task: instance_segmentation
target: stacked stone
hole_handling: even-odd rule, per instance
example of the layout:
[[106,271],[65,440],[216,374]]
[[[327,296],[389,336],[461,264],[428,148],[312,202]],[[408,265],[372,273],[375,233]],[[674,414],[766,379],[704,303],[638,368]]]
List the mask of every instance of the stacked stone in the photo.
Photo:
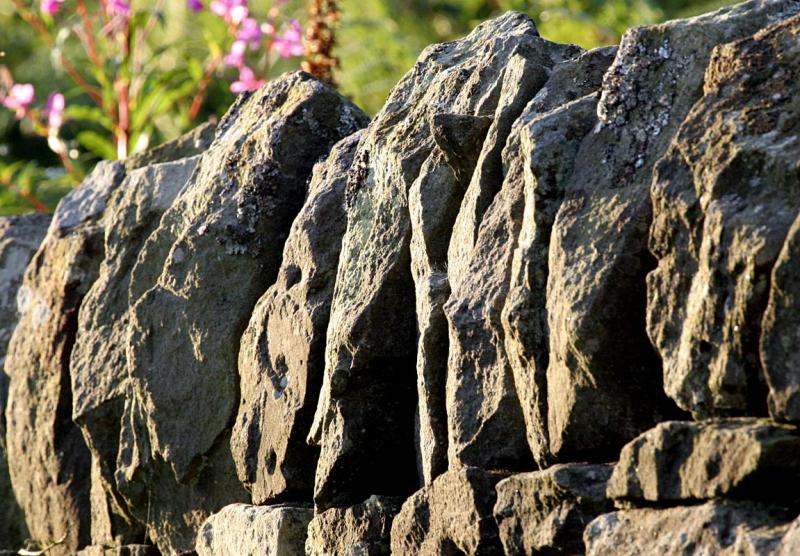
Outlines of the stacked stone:
[[[800,84],[800,1],[796,0],[754,0],[704,16],[630,30],[619,47],[584,50],[543,40],[528,17],[514,12],[483,24],[465,39],[428,48],[372,121],[334,90],[303,73],[289,74],[238,100],[215,129],[206,128],[126,164],[103,163],[57,210],[51,225],[2,268],[0,305],[17,299],[19,311],[0,314],[0,333],[15,328],[4,367],[10,378],[6,435],[11,482],[31,536],[47,553],[344,555],[421,554],[793,554],[800,551],[800,355]],[[0,222],[0,262],[10,252]]]

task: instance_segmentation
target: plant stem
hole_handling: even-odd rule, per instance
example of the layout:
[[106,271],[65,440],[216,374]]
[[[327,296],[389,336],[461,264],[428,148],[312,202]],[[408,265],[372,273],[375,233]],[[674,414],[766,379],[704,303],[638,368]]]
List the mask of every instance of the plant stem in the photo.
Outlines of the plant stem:
[[198,84],[198,89],[192,101],[189,113],[189,117],[190,121],[194,121],[197,117],[205,99],[206,92],[214,75],[222,60],[222,56],[216,55],[211,59],[207,65],[202,78]]

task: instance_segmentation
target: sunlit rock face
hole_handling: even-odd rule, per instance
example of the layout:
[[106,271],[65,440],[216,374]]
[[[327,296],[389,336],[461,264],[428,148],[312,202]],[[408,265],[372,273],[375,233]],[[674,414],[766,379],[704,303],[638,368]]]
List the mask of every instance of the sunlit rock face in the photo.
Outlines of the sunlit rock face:
[[53,554],[478,554],[793,554],[797,551],[800,460],[798,341],[800,229],[800,64],[800,1],[755,0],[696,18],[631,29],[619,45],[590,51],[541,39],[530,17],[513,12],[483,23],[464,39],[427,48],[372,121],[335,90],[302,72],[287,74],[238,99],[223,120],[123,163],[102,163],[53,215],[0,219],[0,352],[8,378],[5,437],[11,486],[19,508],[3,495],[1,530],[19,546],[26,534]]

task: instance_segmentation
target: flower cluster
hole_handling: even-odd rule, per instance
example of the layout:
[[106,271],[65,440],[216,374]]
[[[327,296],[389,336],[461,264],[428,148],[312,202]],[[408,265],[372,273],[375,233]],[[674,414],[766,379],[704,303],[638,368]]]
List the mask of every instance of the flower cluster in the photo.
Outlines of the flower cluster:
[[[288,21],[281,32],[277,32],[276,25],[277,17],[286,0],[275,0],[266,21],[260,23],[250,12],[246,0],[213,0],[209,6],[210,11],[223,19],[228,25],[235,39],[223,61],[226,66],[238,69],[239,79],[231,84],[230,90],[236,94],[257,89],[264,84],[264,79],[258,77],[256,72],[248,63],[248,50],[255,53],[260,51],[265,42],[268,51],[284,58],[302,56],[304,52],[302,37],[303,33],[302,27],[298,21],[293,19]],[[187,5],[193,12],[200,12],[205,8],[202,0],[187,0]]]
[[[215,94],[214,79],[230,73],[229,89],[234,95],[260,88],[280,61],[305,55],[304,32],[299,22],[286,16],[287,0],[272,0],[266,13],[244,0],[186,0],[186,9],[197,16],[191,23],[193,29],[207,27],[197,34],[206,38],[207,48],[187,50],[176,44],[173,50],[170,36],[153,31],[165,25],[161,1],[145,6],[131,0],[11,0],[20,19],[31,26],[43,44],[50,48],[54,67],[72,82],[67,98],[59,91],[37,91],[34,84],[15,80],[9,70],[0,63],[0,109],[7,109],[23,122],[22,131],[40,136],[58,157],[65,172],[50,172],[46,175],[72,185],[82,182],[88,167],[99,159],[125,159],[130,153],[144,150],[153,141],[163,141],[194,126],[199,117],[213,117],[227,102]],[[38,210],[46,210],[33,191],[23,190],[10,179],[0,180],[0,187],[10,187]],[[186,51],[187,56],[174,55]]]
[[54,92],[49,95],[46,105],[42,111],[35,110],[33,106],[36,98],[36,93],[34,85],[29,83],[14,83],[10,76],[7,72],[1,72],[0,77],[0,104],[14,112],[17,119],[29,118],[33,119],[35,124],[46,130],[48,136],[57,136],[60,129],[63,124],[66,104],[64,95],[59,92]]

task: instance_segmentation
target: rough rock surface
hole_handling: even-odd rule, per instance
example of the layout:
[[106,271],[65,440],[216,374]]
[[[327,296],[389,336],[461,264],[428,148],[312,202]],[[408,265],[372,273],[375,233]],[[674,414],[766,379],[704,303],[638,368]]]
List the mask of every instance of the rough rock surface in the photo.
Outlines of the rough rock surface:
[[504,73],[497,111],[454,226],[448,257],[448,274],[453,291],[444,309],[448,319],[450,343],[446,393],[448,411],[449,455],[450,465],[474,465],[488,468],[521,469],[530,468],[531,455],[526,439],[523,412],[520,407],[513,376],[505,351],[501,314],[509,283],[513,253],[521,222],[524,201],[523,178],[526,161],[520,138],[525,122],[557,105],[567,94],[551,94],[548,100],[531,101],[538,91],[546,89],[550,67],[582,53],[579,49],[539,41],[512,57]]
[[764,419],[739,418],[726,420],[715,420],[700,422],[664,422],[637,438],[623,448],[608,487],[608,495],[613,498],[637,502],[654,502],[663,503],[707,499],[725,496],[793,504],[800,500],[800,432],[793,426],[776,424]]
[[768,305],[765,313],[760,348],[766,379],[769,386],[769,411],[773,418],[784,421],[800,422],[800,356],[796,347],[800,342],[800,268],[800,214],[798,216],[789,232],[785,243],[774,267]]
[[292,221],[302,206],[313,166],[337,141],[362,127],[365,118],[361,112],[334,90],[305,73],[295,72],[277,79],[253,94],[241,95],[218,126],[214,141],[203,155],[192,178],[145,243],[132,274],[130,293],[132,303],[127,349],[130,394],[126,396],[115,479],[121,495],[162,552],[185,552],[193,549],[196,530],[210,513],[229,503],[248,501],[249,497],[238,480],[230,446],[230,432],[239,404],[237,357],[240,337],[260,296],[277,277],[282,249]]
[[97,545],[92,545],[78,552],[76,556],[159,556],[160,554],[155,547],[148,545],[127,545],[119,546]]
[[5,369],[11,380],[6,411],[8,461],[14,492],[23,510],[32,539],[45,546],[64,540],[50,551],[54,554],[70,554],[90,543],[91,524],[89,499],[91,458],[80,431],[72,420],[71,395],[68,364],[77,326],[78,311],[85,295],[97,275],[103,252],[103,230],[101,222],[109,195],[118,187],[123,177],[123,168],[117,163],[100,163],[91,175],[59,204],[42,245],[30,264],[18,294],[19,321],[9,345]]
[[338,144],[327,159],[316,167],[309,189],[309,197],[294,223],[287,240],[277,281],[258,302],[241,341],[239,364],[241,400],[231,444],[240,480],[251,491],[254,504],[283,499],[310,499],[313,489],[318,450],[305,443],[313,418],[324,371],[325,340],[342,238],[346,225],[344,197],[347,176],[360,136],[358,132]]
[[[616,49],[612,47],[591,51],[555,66],[548,80],[522,114],[509,141],[506,156],[510,161],[504,190],[515,188],[517,199],[521,191],[523,196],[522,216],[514,214],[518,230],[509,241],[501,242],[503,254],[498,291],[486,319],[498,340],[504,337],[504,344],[494,347],[498,352],[505,350],[526,425],[528,444],[535,460],[542,466],[550,460],[547,427],[546,375],[548,358],[547,314],[545,308],[549,245],[553,219],[563,199],[565,183],[572,171],[576,152],[581,140],[597,123],[597,100],[591,93],[600,87],[602,76],[610,64]],[[487,253],[476,248],[474,267],[479,270]],[[488,224],[484,237],[492,237],[494,231]],[[502,308],[502,330],[496,320]],[[480,275],[476,275],[475,283],[480,284]]]
[[800,518],[796,518],[787,529],[786,533],[782,539],[777,551],[777,556],[791,556],[800,553]]
[[[218,127],[201,129],[124,164],[102,164],[59,208],[15,295],[15,285],[0,290],[0,341],[20,315],[5,361],[10,380],[7,439],[11,483],[37,549],[53,554],[392,554],[796,554],[800,469],[797,349],[800,242],[800,112],[795,75],[800,73],[800,0],[753,0],[706,16],[630,30],[620,47],[586,51],[541,40],[528,16],[512,13],[487,22],[462,40],[430,47],[372,122],[335,91],[299,71],[240,96]],[[7,261],[8,244],[0,240],[0,286],[18,280],[26,260]]]
[[[544,44],[528,16],[512,13],[483,24],[465,39],[428,48],[414,67],[395,88],[386,105],[367,130],[359,147],[346,195],[348,226],[343,242],[331,315],[323,387],[310,437],[321,449],[315,484],[315,502],[320,509],[356,503],[373,494],[390,495],[409,494],[417,485],[414,445],[416,390],[415,355],[417,351],[414,277],[411,271],[409,191],[437,147],[431,127],[437,114],[463,114],[480,117],[493,115],[499,104],[505,66],[513,58]],[[429,478],[442,467],[441,444],[427,441],[421,466]],[[446,189],[459,186],[449,183],[441,196],[450,203],[458,204],[458,193]],[[440,303],[444,285],[440,285],[429,303]],[[438,209],[441,218],[450,218],[451,211]],[[417,273],[417,283],[427,278],[424,270]],[[503,126],[510,125],[511,113],[504,115]],[[429,254],[421,253],[414,260],[429,260]],[[430,369],[423,364],[423,382]],[[423,328],[430,316],[422,314]],[[441,410],[434,419],[441,423]]]
[[226,507],[208,518],[202,526],[197,536],[196,553],[200,556],[295,556],[303,554],[307,528],[314,511],[309,507],[297,507],[285,505],[269,506],[255,506],[244,504],[233,504]]
[[156,164],[130,172],[121,186],[111,197],[104,222],[105,236],[105,257],[100,267],[98,277],[84,299],[79,316],[78,329],[70,363],[73,420],[80,426],[95,460],[99,487],[109,494],[116,520],[123,519],[102,531],[94,518],[92,540],[96,544],[109,542],[126,529],[133,529],[127,534],[141,539],[138,526],[133,523],[117,493],[114,479],[119,441],[120,423],[129,386],[126,359],[126,340],[128,332],[130,301],[128,293],[132,270],[143,244],[189,179],[197,163],[197,156],[179,161]]
[[786,524],[794,515],[785,508],[749,502],[714,500],[698,506],[679,507],[663,509],[640,509],[619,511],[599,516],[586,527],[584,535],[587,556],[597,556],[611,554],[622,556],[643,556],[653,554],[668,556],[681,556],[698,553],[724,556],[731,555],[774,555],[786,531]]
[[14,497],[10,481],[6,459],[5,420],[4,413],[8,390],[8,379],[3,370],[8,344],[18,319],[17,304],[17,292],[22,283],[24,274],[29,262],[37,250],[46,233],[50,220],[50,214],[35,213],[30,215],[0,218],[0,550],[21,546],[27,533],[23,515]]
[[604,79],[598,110],[600,124],[581,144],[576,158],[593,163],[579,165],[566,185],[565,201],[558,211],[552,233],[547,298],[550,350],[547,378],[548,431],[551,453],[561,460],[594,456],[611,458],[621,445],[671,413],[663,394],[660,363],[645,333],[646,294],[645,277],[654,265],[647,248],[651,214],[649,189],[653,167],[668,147],[682,121],[700,95],[704,71],[715,45],[750,35],[787,12],[798,8],[797,2],[756,0],[700,17],[633,29],[625,34],[615,60]]
[[347,508],[333,508],[314,516],[309,525],[305,551],[306,556],[387,556],[391,555],[390,536],[392,522],[400,508],[403,499],[373,496],[364,502]]
[[613,509],[613,504],[606,495],[606,488],[613,466],[606,464],[559,464],[542,471],[513,475],[497,484],[497,499],[494,512],[505,554],[510,555],[540,554],[581,554],[584,550],[582,536],[585,526],[597,516]]
[[[648,277],[648,331],[664,362],[664,389],[682,407],[699,417],[736,414],[765,415],[765,397],[756,393],[764,388],[758,348],[762,317],[769,296],[771,271],[790,227],[800,211],[800,180],[796,174],[800,157],[800,104],[796,76],[800,70],[800,18],[796,17],[745,40],[716,48],[706,73],[703,96],[685,120],[668,154],[658,163],[652,189],[654,218],[649,245],[659,261],[657,270]],[[764,23],[750,11],[742,29],[752,33],[752,23]],[[783,7],[799,11],[796,1]],[[785,4],[775,2],[767,12]]]
[[391,538],[392,554],[413,554],[421,556],[432,556],[442,554],[463,554],[467,556],[502,554],[502,548],[492,511],[497,495],[495,489],[498,482],[507,477],[508,473],[488,471],[472,467],[464,467],[445,472],[406,500],[392,525]]

